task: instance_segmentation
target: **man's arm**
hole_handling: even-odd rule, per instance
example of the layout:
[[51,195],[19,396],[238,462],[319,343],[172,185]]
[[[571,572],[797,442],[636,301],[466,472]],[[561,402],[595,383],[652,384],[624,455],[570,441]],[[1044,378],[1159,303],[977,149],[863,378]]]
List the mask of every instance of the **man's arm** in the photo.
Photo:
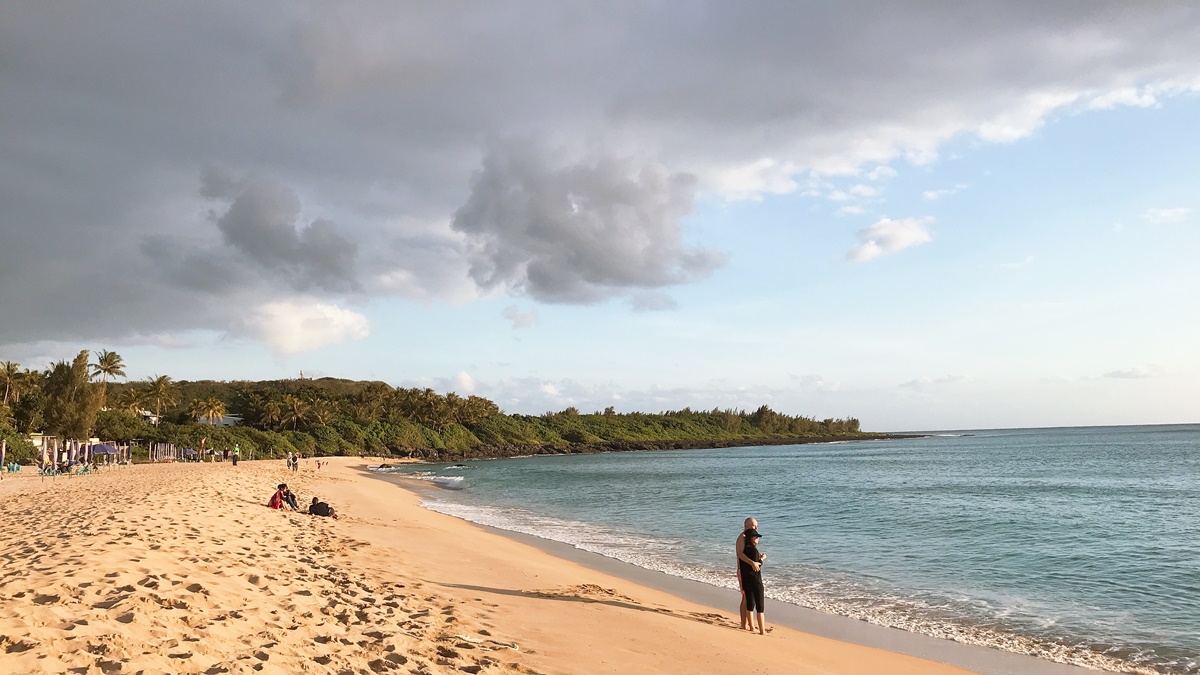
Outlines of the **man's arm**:
[[757,571],[760,569],[760,562],[753,560],[746,556],[744,551],[745,535],[741,534],[738,538],[735,544],[737,558],[750,564],[753,569]]

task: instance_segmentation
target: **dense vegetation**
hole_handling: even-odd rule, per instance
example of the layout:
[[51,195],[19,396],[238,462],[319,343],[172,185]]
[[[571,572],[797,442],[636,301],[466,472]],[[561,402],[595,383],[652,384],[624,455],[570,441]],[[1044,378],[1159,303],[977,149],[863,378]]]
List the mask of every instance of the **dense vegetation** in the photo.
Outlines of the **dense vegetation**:
[[[125,375],[120,355],[101,350],[93,364],[84,350],[71,362],[57,362],[44,371],[28,370],[10,362],[0,363],[0,436],[8,441],[10,459],[33,460],[34,447],[23,434],[38,432],[76,440],[93,437],[143,448],[134,457],[144,457],[147,444],[160,441],[186,447],[230,448],[235,445],[257,457],[279,457],[295,451],[309,456],[360,454],[407,456],[438,459],[629,449],[728,446],[862,436],[857,418],[819,420],[779,413],[764,405],[756,410],[671,411],[654,414],[605,411],[585,415],[572,407],[538,416],[504,414],[490,399],[417,389],[396,388],[383,383],[326,378],[267,381],[174,381],[168,376],[156,376],[140,382],[116,382]],[[229,427],[212,426],[226,415],[240,415],[242,422]]]

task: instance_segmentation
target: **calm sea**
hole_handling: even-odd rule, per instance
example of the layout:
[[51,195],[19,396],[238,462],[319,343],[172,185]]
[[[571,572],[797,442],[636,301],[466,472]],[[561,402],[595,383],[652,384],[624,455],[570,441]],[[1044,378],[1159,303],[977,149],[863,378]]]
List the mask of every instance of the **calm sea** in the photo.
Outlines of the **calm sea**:
[[963,431],[910,440],[527,458],[471,462],[470,467],[420,466],[440,489],[425,503],[431,509],[484,524],[564,542],[640,566],[722,586],[735,587],[732,545],[746,516],[758,517],[768,560],[763,572],[770,598],[890,626],[1094,667],[1151,672],[1200,673],[1200,425]]

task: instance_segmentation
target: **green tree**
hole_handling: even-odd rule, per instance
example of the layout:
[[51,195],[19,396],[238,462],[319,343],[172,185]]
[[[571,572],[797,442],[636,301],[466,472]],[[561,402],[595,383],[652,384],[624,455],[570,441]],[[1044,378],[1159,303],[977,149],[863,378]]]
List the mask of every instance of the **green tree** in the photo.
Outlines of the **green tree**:
[[309,411],[310,404],[297,396],[290,394],[285,394],[280,403],[281,409],[281,420],[283,424],[291,424],[294,431],[298,429],[299,423],[305,420]]
[[61,361],[53,365],[44,385],[46,399],[44,415],[46,429],[63,438],[72,439],[85,439],[90,437],[101,402],[98,388],[90,381],[89,362],[89,352],[83,349],[71,364]]
[[145,392],[147,402],[153,405],[156,418],[156,424],[160,424],[163,409],[172,407],[177,403],[179,395],[177,386],[169,376],[163,375],[148,378]]
[[129,386],[121,392],[119,400],[119,405],[121,409],[135,416],[141,412],[145,403],[145,389],[135,386]]
[[45,397],[40,386],[25,395],[12,407],[12,411],[16,429],[22,433],[28,434],[43,428]]
[[189,414],[198,421],[202,419],[207,419],[210,425],[215,425],[217,420],[224,417],[227,411],[226,405],[221,399],[214,397],[194,400],[189,409]]
[[0,381],[4,386],[4,391],[3,398],[0,403],[7,406],[10,395],[16,386],[21,375],[19,364],[11,361],[0,362]]
[[126,373],[123,369],[124,364],[121,356],[114,352],[106,350],[100,350],[97,355],[96,363],[91,365],[91,373],[92,377],[101,376],[101,393],[102,405],[106,398],[106,391],[107,379],[109,376],[116,377],[125,377]]
[[312,422],[315,427],[322,428],[328,426],[336,420],[339,412],[337,405],[331,401],[323,399],[316,399],[309,404],[309,409],[307,415],[307,419]]
[[126,410],[116,409],[107,409],[100,411],[97,415],[95,432],[97,437],[108,441],[131,442],[132,440],[148,438],[153,432],[152,427],[135,415]]

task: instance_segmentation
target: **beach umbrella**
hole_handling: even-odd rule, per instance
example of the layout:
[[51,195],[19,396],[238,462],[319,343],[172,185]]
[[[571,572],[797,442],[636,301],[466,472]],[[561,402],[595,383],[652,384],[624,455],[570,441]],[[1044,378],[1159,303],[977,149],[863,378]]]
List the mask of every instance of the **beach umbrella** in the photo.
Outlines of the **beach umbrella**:
[[114,446],[107,444],[95,444],[90,447],[91,452],[93,455],[98,454],[118,454],[119,450]]

